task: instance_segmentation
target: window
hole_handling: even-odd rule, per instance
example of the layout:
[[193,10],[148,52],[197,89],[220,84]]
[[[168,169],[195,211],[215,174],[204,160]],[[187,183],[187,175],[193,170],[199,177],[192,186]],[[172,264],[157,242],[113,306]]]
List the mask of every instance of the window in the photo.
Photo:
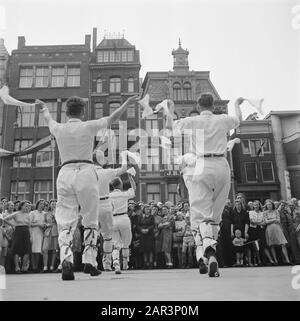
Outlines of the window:
[[147,184],[147,189],[146,187],[147,193],[147,202],[149,202],[153,200],[156,202],[159,202],[161,199],[160,188],[160,184]]
[[128,92],[132,93],[133,91],[134,93],[134,79],[132,78],[128,78]]
[[48,181],[46,180],[44,181],[35,181],[34,184],[34,203],[36,203],[39,199],[43,199],[49,201],[52,197],[52,181]]
[[[22,151],[33,144],[33,141],[31,140],[21,140],[21,146],[20,145],[20,140],[15,140],[14,145],[14,151],[18,153],[19,153],[20,150]],[[27,168],[31,167],[32,159],[32,154],[27,154],[25,155],[21,155],[20,160],[20,167],[27,167]],[[18,167],[19,157],[20,156],[16,155],[13,160],[13,167],[17,168]]]
[[115,51],[110,51],[109,57],[109,61],[111,62],[115,62]]
[[[54,102],[46,102],[46,104],[49,110],[49,112],[54,120],[56,121],[57,117],[57,103],[56,101]],[[42,126],[47,126],[45,120],[45,119],[42,113],[39,113],[39,126],[44,127]]]
[[98,119],[103,117],[103,103],[101,103],[97,102],[99,103],[95,103],[95,119]]
[[100,63],[104,62],[103,61],[103,52],[102,51],[98,51],[97,54],[97,61]]
[[102,79],[98,78],[96,84],[96,92],[98,93],[102,93],[103,91],[103,83]]
[[115,60],[116,62],[120,62],[121,60],[121,51],[116,51]]
[[243,154],[251,154],[251,156],[255,156],[264,155],[264,153],[270,153],[271,151],[270,144],[270,140],[268,139],[255,139],[251,140],[242,140],[242,148]]
[[70,87],[79,87],[80,85],[80,67],[68,67],[67,72],[67,86]]
[[153,114],[155,115],[151,115],[145,119],[145,130],[147,131],[148,135],[153,136],[158,136],[159,131],[158,126],[158,119],[157,114]]
[[[19,127],[32,127],[34,126],[35,116],[35,106],[30,106],[26,107],[20,107],[22,111],[22,118],[21,116],[19,111],[18,110],[17,117],[17,122]],[[22,119],[22,125],[21,122],[21,117]]]
[[261,166],[262,176],[264,182],[273,182],[274,180],[274,174],[273,165],[271,161],[263,161],[265,162],[261,162]]
[[36,167],[49,167],[53,166],[53,157],[52,149],[51,145],[50,145],[36,152]]
[[51,77],[51,87],[64,87],[65,77],[65,70],[64,66],[60,67],[54,67],[52,68]]
[[104,51],[103,54],[103,62],[108,62],[109,58],[109,52],[108,51]]
[[110,92],[115,93],[119,93],[121,90],[121,79],[119,77],[115,77],[110,79]]
[[177,184],[168,184],[167,189],[168,187],[168,201],[170,201],[174,204],[176,204],[179,200],[179,195],[177,193]]
[[23,67],[20,69],[20,73],[19,86],[21,88],[28,88],[32,87],[33,81],[33,67]]
[[133,51],[127,51],[127,61],[129,62],[133,61]]
[[249,163],[245,163],[246,178],[247,182],[257,182],[257,167],[255,162],[247,162]]
[[23,200],[27,200],[29,199],[30,187],[30,182],[28,181],[19,181],[18,184],[18,194],[17,191],[17,182],[12,182],[11,187],[11,193],[12,199],[16,199],[17,193],[18,195],[18,200],[23,201]]
[[132,105],[128,107],[127,110],[127,117],[130,118],[135,118],[135,105]]
[[191,84],[189,82],[185,82],[183,86],[183,99],[186,100],[192,100]]
[[35,71],[35,87],[39,87],[40,88],[44,87],[48,87],[49,81],[49,70],[48,66],[46,67],[37,67]]
[[173,88],[173,97],[175,101],[179,101],[182,100],[181,95],[181,87],[179,83],[174,83]]
[[122,59],[122,62],[126,62],[127,60],[127,51],[122,51],[122,57],[121,55]]
[[154,171],[159,171],[159,147],[150,147],[152,148],[148,148],[147,153],[147,162],[146,167],[147,171],[151,172]]

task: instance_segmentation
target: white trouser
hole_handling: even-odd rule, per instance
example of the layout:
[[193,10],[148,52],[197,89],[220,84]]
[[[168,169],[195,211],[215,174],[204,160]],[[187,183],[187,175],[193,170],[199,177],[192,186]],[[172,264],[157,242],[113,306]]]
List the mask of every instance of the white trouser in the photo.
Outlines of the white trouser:
[[57,178],[57,189],[58,199],[55,215],[58,227],[59,235],[60,257],[62,263],[65,260],[73,262],[73,254],[71,248],[74,232],[78,223],[79,213],[79,204],[80,206],[80,213],[83,218],[82,223],[85,229],[84,238],[85,247],[83,255],[83,263],[89,263],[96,267],[96,262],[97,250],[96,246],[97,238],[97,233],[93,232],[98,228],[98,178],[93,164],[87,164],[79,163],[77,164],[69,164],[62,167]]
[[197,248],[196,253],[198,259],[205,256],[207,247],[215,248],[217,242],[213,238],[213,230],[211,224],[207,224],[204,220],[210,219],[218,224],[220,220],[230,189],[230,170],[229,165],[225,157],[220,157],[218,158],[204,158],[203,170],[198,173],[194,173],[193,168],[189,167],[185,167],[183,175],[189,196],[191,219],[191,225],[194,235]]
[[113,224],[112,205],[110,201],[111,200],[99,200],[99,213],[98,217],[100,225],[100,232],[103,238],[103,253],[104,251],[103,260],[103,267],[108,270],[111,266],[111,259],[113,243],[112,241],[113,233]]
[[122,250],[123,261],[128,262],[129,258],[129,245],[131,244],[132,236],[131,227],[131,223],[129,218],[127,214],[117,216],[113,216],[113,254],[112,252],[113,261],[114,265],[119,264],[119,258],[121,248]]

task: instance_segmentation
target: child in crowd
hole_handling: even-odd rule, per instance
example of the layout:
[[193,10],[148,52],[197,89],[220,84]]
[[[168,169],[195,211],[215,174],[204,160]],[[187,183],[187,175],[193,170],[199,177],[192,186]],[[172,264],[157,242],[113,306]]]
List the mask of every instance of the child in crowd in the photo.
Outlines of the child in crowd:
[[244,245],[246,241],[242,236],[241,230],[237,229],[235,231],[235,237],[233,240],[233,244],[236,255],[236,266],[240,266],[243,265],[244,253]]
[[191,226],[190,218],[189,214],[186,214],[185,219],[185,227],[183,235],[182,254],[182,264],[183,268],[192,268],[193,266],[193,253],[195,244],[194,242],[194,238],[192,233]]
[[183,237],[186,223],[184,219],[184,216],[182,212],[177,212],[174,228],[173,237],[173,242],[174,258],[179,268],[183,267],[182,266],[182,255]]

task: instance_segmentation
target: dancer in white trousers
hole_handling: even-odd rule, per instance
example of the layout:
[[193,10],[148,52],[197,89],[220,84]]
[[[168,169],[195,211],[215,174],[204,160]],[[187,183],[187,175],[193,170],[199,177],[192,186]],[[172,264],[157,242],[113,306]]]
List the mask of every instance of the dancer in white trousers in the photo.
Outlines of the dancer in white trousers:
[[[178,121],[175,127],[180,131],[191,136],[192,144],[192,148],[191,152],[195,154],[195,162],[184,168],[183,173],[184,180],[189,194],[191,221],[191,225],[195,238],[197,249],[197,258],[199,263],[200,273],[208,273],[210,277],[215,277],[219,275],[218,263],[215,256],[216,242],[213,238],[213,231],[211,223],[219,223],[224,206],[230,190],[230,168],[226,158],[227,146],[227,136],[230,130],[238,127],[242,118],[240,108],[243,98],[239,98],[235,104],[236,116],[230,116],[225,114],[217,115],[213,114],[214,102],[213,96],[209,93],[200,95],[198,102],[201,111],[200,115],[186,118]],[[208,260],[208,268],[206,264]]]
[[80,206],[83,218],[84,234],[84,242],[85,246],[83,254],[83,263],[88,264],[90,268],[90,276],[98,276],[101,272],[97,270],[97,261],[96,263],[97,249],[96,245],[97,239],[98,217],[98,201],[99,194],[97,174],[92,159],[94,139],[98,131],[103,128],[106,128],[119,118],[129,105],[136,101],[137,96],[131,97],[118,109],[108,117],[95,120],[83,121],[84,115],[85,103],[83,99],[75,96],[68,98],[66,105],[66,113],[69,119],[67,123],[58,123],[52,119],[47,107],[41,100],[35,100],[41,109],[51,134],[55,137],[58,147],[62,164],[57,180],[57,192],[58,198],[56,210],[56,218],[58,226],[59,235],[60,257],[62,265],[62,280],[74,280],[73,263],[73,254],[71,249],[73,236],[77,224]]
[[98,175],[99,179],[99,206],[98,208],[99,212],[98,216],[100,227],[100,232],[103,238],[103,256],[102,260],[104,271],[111,271],[112,261],[112,255],[113,243],[112,239],[113,235],[113,210],[111,201],[109,198],[110,186],[110,182],[116,177],[121,175],[126,172],[127,168],[127,164],[123,164],[122,167],[116,169],[110,168],[105,169],[100,165],[104,165],[105,161],[104,154],[102,150],[98,150],[94,153],[98,164],[95,165],[96,171]]
[[123,265],[123,270],[128,270],[129,252],[129,245],[131,244],[132,236],[131,227],[131,223],[127,213],[128,211],[128,200],[135,197],[136,184],[133,178],[129,173],[129,179],[131,186],[127,191],[123,191],[123,186],[122,182],[120,178],[115,178],[112,183],[113,191],[108,195],[111,201],[113,206],[113,250],[112,255],[113,261],[113,265],[116,274],[121,274],[120,257],[120,252],[122,249]]

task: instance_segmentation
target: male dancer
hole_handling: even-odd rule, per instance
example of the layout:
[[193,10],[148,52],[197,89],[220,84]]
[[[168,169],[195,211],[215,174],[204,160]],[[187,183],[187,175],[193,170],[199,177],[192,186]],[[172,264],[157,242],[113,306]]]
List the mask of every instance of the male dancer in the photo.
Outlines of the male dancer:
[[[199,116],[189,117],[179,120],[176,127],[183,133],[186,128],[188,133],[192,132],[192,151],[196,156],[195,164],[186,166],[183,171],[183,176],[188,190],[189,196],[191,220],[191,224],[195,239],[197,248],[197,258],[199,261],[200,273],[207,273],[206,261],[208,258],[208,273],[210,277],[215,277],[219,276],[218,263],[215,256],[216,246],[216,242],[213,238],[212,222],[219,223],[221,216],[230,188],[230,170],[229,165],[226,159],[227,141],[227,135],[230,130],[239,126],[242,116],[240,109],[240,105],[244,99],[239,97],[235,104],[236,117],[224,114],[216,115],[213,114],[214,102],[213,96],[208,93],[200,96],[198,102],[201,112]],[[199,142],[204,141],[204,150],[199,150]],[[172,123],[169,118],[167,122]]]
[[115,178],[112,182],[113,191],[108,195],[111,201],[113,206],[113,250],[112,255],[113,261],[113,265],[116,274],[121,274],[121,270],[119,258],[120,258],[120,250],[122,250],[123,264],[123,269],[126,270],[128,269],[129,254],[129,246],[131,243],[132,237],[131,226],[131,222],[127,214],[128,210],[128,200],[135,197],[136,184],[132,176],[129,173],[129,180],[131,187],[127,191],[123,191],[123,184],[121,178]]
[[127,164],[123,164],[122,167],[116,169],[110,168],[105,169],[100,165],[104,165],[105,160],[103,151],[98,149],[95,153],[95,156],[98,164],[95,166],[99,179],[98,183],[99,187],[99,207],[98,205],[99,215],[100,231],[104,240],[103,245],[103,252],[104,252],[102,261],[104,270],[107,271],[111,271],[112,259],[112,250],[113,244],[112,240],[113,232],[113,223],[112,204],[109,198],[110,186],[110,182],[116,177],[121,175],[126,172],[127,168]]
[[85,102],[79,97],[73,96],[68,99],[66,103],[66,113],[69,119],[67,123],[58,123],[53,120],[45,104],[39,100],[35,100],[41,109],[51,134],[56,138],[62,164],[57,180],[57,188],[58,200],[56,210],[56,218],[58,226],[59,234],[60,257],[62,265],[62,280],[74,280],[73,263],[73,254],[71,248],[73,236],[78,220],[78,209],[80,205],[83,218],[85,248],[83,254],[83,263],[88,264],[91,276],[98,276],[101,272],[97,270],[97,264],[96,260],[97,252],[96,241],[97,243],[98,213],[98,201],[99,194],[97,174],[92,159],[94,138],[100,129],[106,128],[119,118],[129,105],[137,100],[137,96],[130,97],[124,104],[109,116],[99,119],[87,121],[81,121],[84,117]]

